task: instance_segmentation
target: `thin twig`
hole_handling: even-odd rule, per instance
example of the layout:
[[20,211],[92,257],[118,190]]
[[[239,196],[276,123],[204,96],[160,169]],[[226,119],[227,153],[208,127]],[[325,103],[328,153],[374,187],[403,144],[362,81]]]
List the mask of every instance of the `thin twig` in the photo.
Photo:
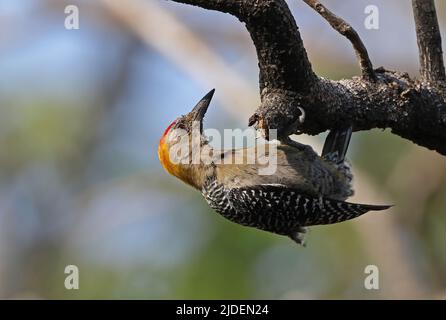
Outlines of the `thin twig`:
[[419,52],[420,70],[421,76],[424,80],[436,82],[441,81],[446,81],[445,67],[443,59],[441,38],[434,1],[435,0],[412,0],[412,4],[414,15]]
[[351,25],[341,18],[337,16],[329,10],[317,0],[303,0],[304,2],[316,11],[337,31],[348,39],[352,44],[359,62],[363,79],[371,81],[376,81],[376,76],[370,59],[366,48],[358,34]]

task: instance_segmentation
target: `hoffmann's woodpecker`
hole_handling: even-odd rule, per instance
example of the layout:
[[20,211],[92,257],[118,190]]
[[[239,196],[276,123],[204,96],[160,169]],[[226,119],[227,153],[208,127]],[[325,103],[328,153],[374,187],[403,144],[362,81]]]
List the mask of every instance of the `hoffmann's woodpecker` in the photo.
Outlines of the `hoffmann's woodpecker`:
[[[372,205],[351,203],[343,201],[353,194],[351,183],[352,177],[349,166],[345,160],[345,156],[351,135],[351,128],[340,130],[332,130],[327,137],[321,156],[317,155],[311,147],[302,145],[296,142],[292,143],[287,139],[285,143],[277,144],[274,157],[276,168],[274,174],[259,174],[259,170],[266,166],[258,161],[249,161],[248,155],[253,154],[258,158],[272,156],[271,144],[266,144],[261,152],[258,146],[246,149],[218,150],[212,149],[203,133],[202,121],[212,98],[214,89],[198,102],[191,112],[176,119],[166,130],[160,141],[158,151],[159,159],[165,170],[200,191],[210,206],[224,217],[236,223],[287,236],[302,245],[307,226],[337,223],[355,218],[371,210],[383,210],[391,207],[387,205]],[[208,161],[197,160],[194,149],[207,150],[209,155]],[[198,133],[198,137],[193,137],[194,125]],[[187,150],[186,154],[178,155],[178,150]],[[182,149],[178,146],[187,147]]]

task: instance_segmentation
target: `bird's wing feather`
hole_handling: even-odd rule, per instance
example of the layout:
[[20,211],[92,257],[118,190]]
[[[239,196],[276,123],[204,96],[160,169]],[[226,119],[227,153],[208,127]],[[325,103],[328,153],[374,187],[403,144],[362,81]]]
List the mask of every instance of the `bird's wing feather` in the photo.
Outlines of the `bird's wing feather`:
[[295,222],[302,226],[320,225],[337,223],[355,218],[369,211],[378,211],[387,209],[392,206],[386,205],[373,205],[352,203],[348,202],[335,200],[323,197],[319,198],[304,194],[296,189],[292,189],[276,184],[268,184],[255,186],[235,188],[230,191],[230,201],[237,204],[237,206],[247,212],[256,212],[258,215],[276,218],[285,222]]

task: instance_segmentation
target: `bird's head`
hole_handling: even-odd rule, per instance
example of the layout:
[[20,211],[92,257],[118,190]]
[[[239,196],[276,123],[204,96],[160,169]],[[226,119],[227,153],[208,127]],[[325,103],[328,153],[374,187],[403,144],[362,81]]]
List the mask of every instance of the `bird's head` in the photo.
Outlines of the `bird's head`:
[[185,166],[193,164],[193,148],[199,148],[205,140],[203,134],[203,119],[213,96],[215,89],[213,89],[202,98],[191,111],[185,115],[179,117],[168,126],[163,135],[160,141],[158,149],[158,155],[161,163],[165,170],[171,174],[189,183],[185,174]]

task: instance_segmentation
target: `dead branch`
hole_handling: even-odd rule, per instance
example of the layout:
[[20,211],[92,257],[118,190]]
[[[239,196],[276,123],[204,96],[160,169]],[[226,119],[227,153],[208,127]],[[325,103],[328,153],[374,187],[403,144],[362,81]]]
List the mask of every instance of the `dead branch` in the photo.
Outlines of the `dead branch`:
[[351,43],[354,49],[360,65],[362,76],[365,80],[376,81],[376,76],[370,59],[366,48],[358,34],[351,25],[341,18],[337,16],[329,10],[317,0],[302,0],[317,12],[337,31],[342,35],[346,37]]
[[412,0],[412,4],[414,15],[419,53],[420,69],[420,73],[423,79],[427,81],[446,81],[445,69],[443,59],[441,36],[438,23],[434,0]]

